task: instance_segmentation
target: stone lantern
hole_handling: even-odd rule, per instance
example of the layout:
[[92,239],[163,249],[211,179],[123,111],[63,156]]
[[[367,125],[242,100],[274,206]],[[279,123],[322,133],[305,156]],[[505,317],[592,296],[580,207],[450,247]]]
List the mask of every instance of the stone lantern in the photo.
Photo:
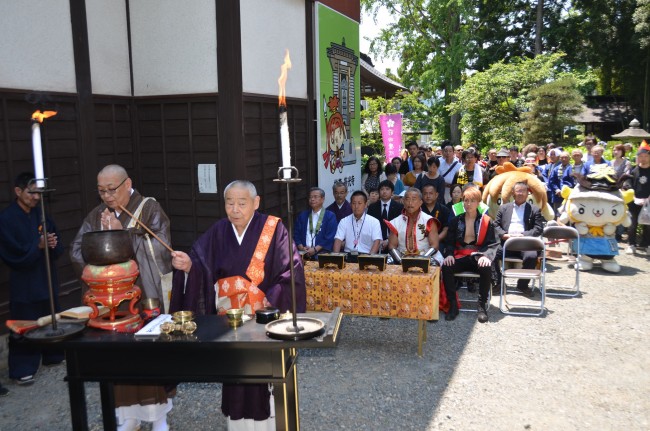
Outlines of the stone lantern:
[[617,139],[634,142],[639,142],[645,139],[650,139],[650,134],[641,128],[640,122],[635,118],[630,123],[628,128],[624,130],[620,133],[613,135],[612,134],[612,138]]

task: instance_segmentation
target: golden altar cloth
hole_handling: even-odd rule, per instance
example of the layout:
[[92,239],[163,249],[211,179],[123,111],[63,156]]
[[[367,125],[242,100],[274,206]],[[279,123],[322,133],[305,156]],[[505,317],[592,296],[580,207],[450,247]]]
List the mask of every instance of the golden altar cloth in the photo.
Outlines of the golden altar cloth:
[[422,343],[426,338],[426,321],[439,319],[439,301],[440,267],[431,267],[428,273],[403,272],[401,267],[396,265],[388,265],[385,271],[373,270],[359,270],[357,264],[347,264],[344,269],[318,268],[317,262],[306,262],[304,267],[307,299],[307,311],[330,311],[337,307],[345,314],[379,317],[417,319],[418,323],[418,354],[422,355]]

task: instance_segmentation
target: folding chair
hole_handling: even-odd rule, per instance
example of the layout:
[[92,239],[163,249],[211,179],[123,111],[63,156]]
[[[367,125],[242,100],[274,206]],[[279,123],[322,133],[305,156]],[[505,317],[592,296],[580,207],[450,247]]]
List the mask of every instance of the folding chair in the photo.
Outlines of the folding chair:
[[[505,314],[536,316],[541,316],[545,310],[544,306],[545,300],[545,270],[546,266],[545,245],[541,239],[536,237],[515,237],[507,239],[503,246],[501,288],[501,295],[499,303],[500,311]],[[509,303],[506,295],[513,292],[507,289],[506,279],[526,279],[535,281],[539,281],[539,287],[541,298],[538,304],[534,301],[526,303]],[[518,268],[506,269],[506,255],[507,251],[533,251],[542,252],[542,260],[540,269],[524,269]],[[510,311],[513,309],[521,309],[522,311]],[[523,311],[525,309],[531,309],[535,311]]]
[[[576,243],[576,258],[574,263],[575,275],[573,286],[565,285],[551,285],[547,286],[547,295],[551,296],[568,297],[575,297],[580,295],[580,291],[579,276],[580,272],[578,263],[580,258],[580,235],[576,228],[566,226],[547,226],[544,230],[542,236],[548,240],[557,241],[568,241],[568,253],[569,257],[572,256],[572,243]],[[549,288],[554,290],[549,292]],[[571,263],[570,259],[567,263]]]
[[[458,311],[469,312],[477,312],[478,299],[468,299],[463,297],[459,294],[459,299],[461,303],[461,307]],[[467,272],[461,272],[454,275],[456,279],[480,279],[480,275],[478,273],[466,271]],[[488,299],[486,305],[486,311],[489,310],[492,293],[490,288],[488,292]],[[462,303],[473,304],[473,308],[467,308],[462,306]],[[467,289],[467,284],[465,284],[460,286],[460,289]]]

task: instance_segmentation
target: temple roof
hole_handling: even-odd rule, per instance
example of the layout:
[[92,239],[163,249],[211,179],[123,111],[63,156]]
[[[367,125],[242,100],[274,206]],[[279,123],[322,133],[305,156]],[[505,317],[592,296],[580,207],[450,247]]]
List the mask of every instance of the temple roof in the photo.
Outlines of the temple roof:
[[394,96],[396,92],[400,91],[407,90],[404,86],[386,76],[373,67],[373,65],[366,60],[364,54],[359,59],[361,67],[360,75],[361,81],[361,97],[379,97],[389,98]]
[[573,118],[578,123],[586,124],[587,123],[618,123],[627,125],[633,116],[633,113],[629,104],[624,99],[611,96],[589,96],[585,98],[585,104],[583,107],[583,111]]

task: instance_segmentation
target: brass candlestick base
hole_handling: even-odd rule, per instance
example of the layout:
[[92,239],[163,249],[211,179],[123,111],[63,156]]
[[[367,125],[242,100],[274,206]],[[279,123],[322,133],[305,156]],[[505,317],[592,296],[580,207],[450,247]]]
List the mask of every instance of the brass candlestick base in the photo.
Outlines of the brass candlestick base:
[[[292,299],[292,319],[280,320],[267,324],[266,329],[266,333],[270,338],[295,340],[312,338],[318,335],[323,328],[324,323],[317,319],[301,317],[297,318],[296,307],[295,277],[293,261],[294,252],[293,235],[293,213],[291,203],[290,185],[301,182],[298,169],[293,166],[288,167],[280,167],[278,171],[278,178],[274,182],[286,183],[288,217],[288,234],[289,238],[288,245],[290,260],[290,272]],[[284,171],[291,171],[291,178],[284,178]],[[278,322],[291,323],[282,327],[274,325]],[[319,329],[314,330],[315,326]],[[298,321],[302,322],[299,325]]]

